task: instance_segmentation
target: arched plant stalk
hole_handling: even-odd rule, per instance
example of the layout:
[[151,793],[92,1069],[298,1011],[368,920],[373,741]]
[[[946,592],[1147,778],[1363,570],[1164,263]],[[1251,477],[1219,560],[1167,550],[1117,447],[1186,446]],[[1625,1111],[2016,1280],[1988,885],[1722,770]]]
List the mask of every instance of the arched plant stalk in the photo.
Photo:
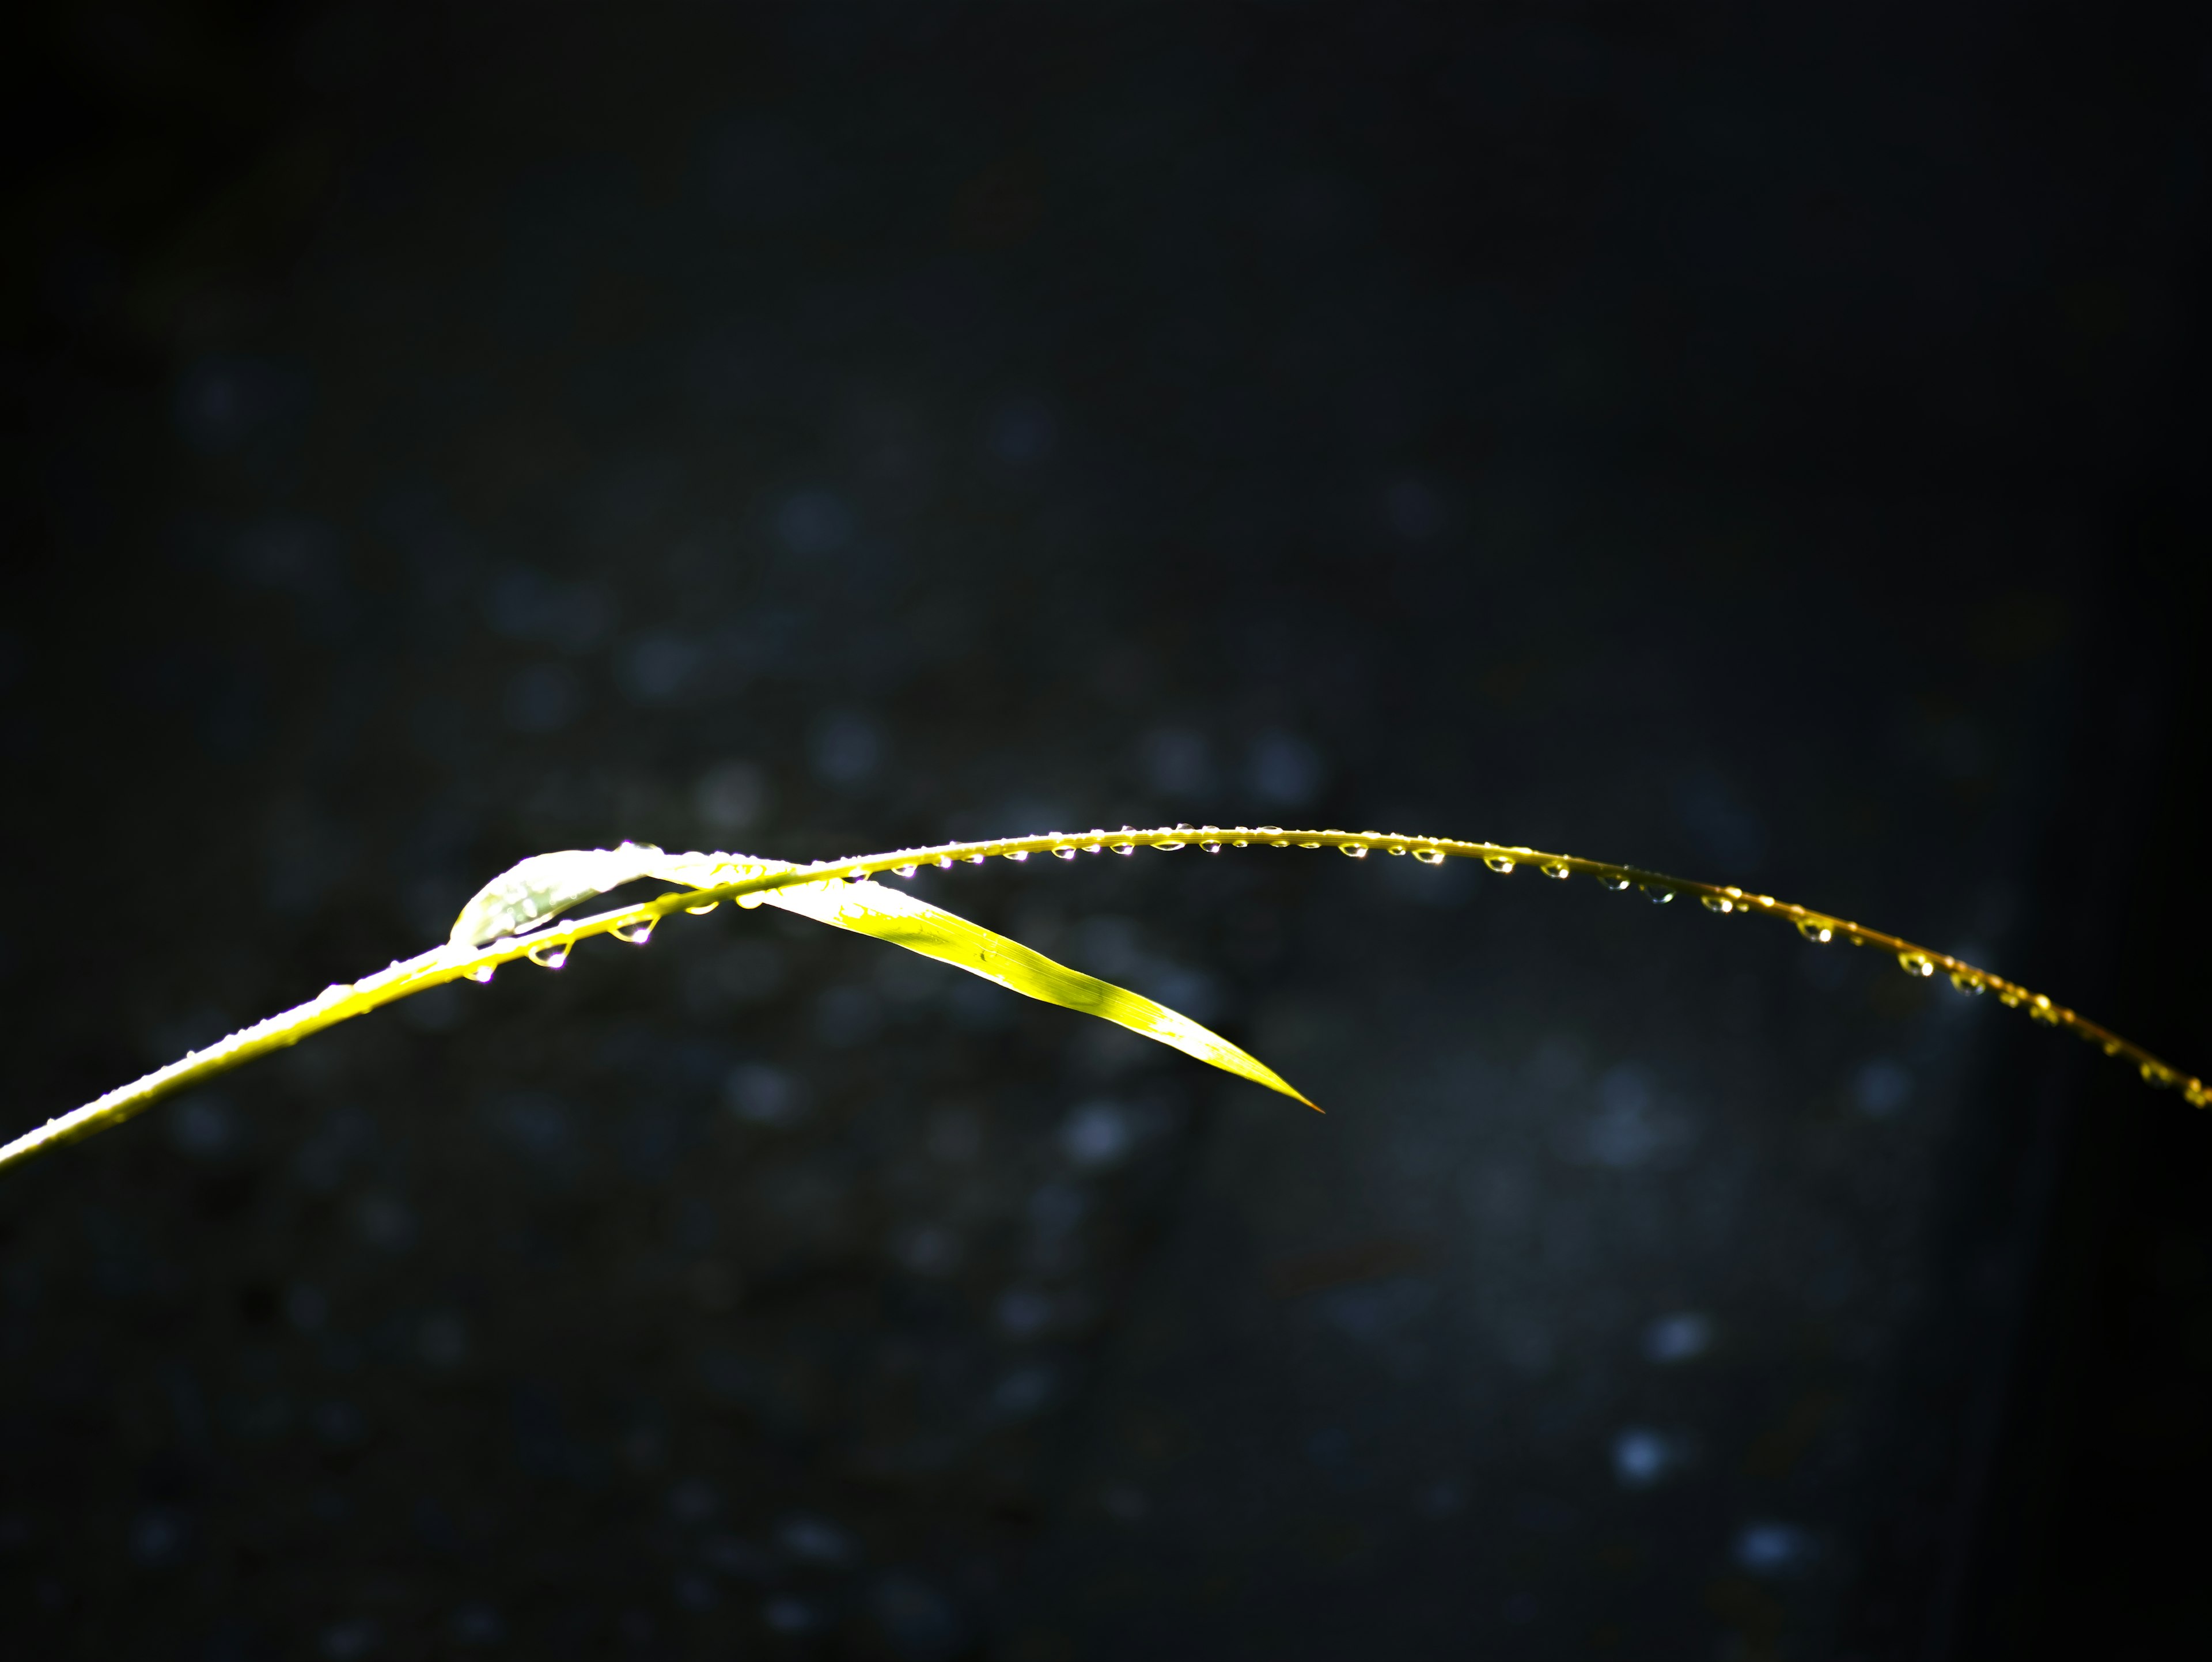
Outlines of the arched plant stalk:
[[[448,942],[244,1029],[20,1136],[0,1149],[0,1170],[119,1123],[163,1099],[341,1022],[455,979],[489,981],[501,965],[523,959],[557,970],[578,941],[605,934],[641,946],[671,912],[707,913],[726,899],[748,909],[765,903],[949,962],[1016,992],[1115,1022],[1302,1102],[1307,1099],[1266,1065],[1195,1022],[1143,996],[1089,976],[873,879],[886,873],[910,878],[921,868],[1045,855],[1066,859],[1140,849],[1334,849],[1351,857],[1407,857],[1433,866],[1452,858],[1476,860],[1501,874],[1528,868],[1558,880],[1580,876],[1662,903],[1691,896],[1718,915],[1782,918],[1817,945],[1840,941],[1893,954],[1904,972],[1924,978],[1943,971],[1962,994],[1986,994],[2134,1064],[2148,1084],[2180,1091],[2193,1106],[2208,1104],[2205,1084],[2043,995],[1951,956],[1844,918],[1740,889],[1524,847],[1368,831],[1179,825],[1163,829],[1060,832],[931,846],[799,866],[744,855],[672,854],[641,845],[535,855],[487,886],[461,912]],[[680,886],[648,902],[562,922],[568,909],[641,879]]]

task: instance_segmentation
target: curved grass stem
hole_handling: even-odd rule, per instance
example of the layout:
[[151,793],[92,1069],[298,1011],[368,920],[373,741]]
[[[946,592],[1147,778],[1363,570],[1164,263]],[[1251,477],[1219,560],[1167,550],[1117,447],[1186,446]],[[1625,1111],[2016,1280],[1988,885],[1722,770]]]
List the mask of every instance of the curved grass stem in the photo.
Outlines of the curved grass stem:
[[434,987],[459,979],[488,980],[499,967],[527,956],[556,959],[584,938],[609,934],[640,940],[664,916],[795,886],[989,860],[1199,847],[1334,849],[1351,855],[1409,856],[1435,865],[1449,858],[1476,860],[1503,874],[1527,867],[1558,879],[1587,875],[1615,890],[1634,889],[1657,901],[1692,895],[1716,913],[1782,918],[1818,943],[1838,941],[1894,954],[1904,971],[1923,977],[1944,971],[1962,993],[1993,993],[2002,1002],[2135,1064],[2146,1083],[2181,1092],[2192,1106],[2212,1101],[2204,1082],[2042,995],[1954,957],[1838,916],[1737,888],[1684,880],[1641,868],[1509,845],[1372,831],[1178,825],[1171,828],[1061,832],[932,845],[799,866],[730,854],[658,855],[644,874],[686,886],[643,903],[564,922],[550,922],[478,945],[455,941],[352,983],[333,984],[313,1000],[253,1025],[53,1119],[0,1147],[0,1171],[124,1121],[162,1099],[331,1026]]

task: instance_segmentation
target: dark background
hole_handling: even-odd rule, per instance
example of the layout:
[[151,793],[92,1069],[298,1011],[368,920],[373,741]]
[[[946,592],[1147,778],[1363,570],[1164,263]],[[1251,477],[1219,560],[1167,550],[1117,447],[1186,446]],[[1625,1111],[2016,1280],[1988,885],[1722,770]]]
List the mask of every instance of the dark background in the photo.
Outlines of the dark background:
[[[2203,352],[2207,21],[2177,7],[1393,6],[46,6],[12,24],[6,87],[4,746],[10,1134],[235,1026],[436,941],[473,888],[524,854],[631,837],[809,857],[1045,826],[1275,819],[1523,842],[1766,889],[1969,955],[2206,1068]],[[383,1013],[7,1178],[0,1201],[0,1621],[10,1655],[210,1659],[521,1656],[1844,1658],[2193,1654],[2212,1640],[2201,1500],[2212,1470],[2212,1142],[2202,1117],[2063,1038],[1841,947],[1535,877],[1255,850],[945,874],[928,893],[1222,1026],[1324,1104],[1322,1118],[1103,1028],[791,919],[725,912]]]

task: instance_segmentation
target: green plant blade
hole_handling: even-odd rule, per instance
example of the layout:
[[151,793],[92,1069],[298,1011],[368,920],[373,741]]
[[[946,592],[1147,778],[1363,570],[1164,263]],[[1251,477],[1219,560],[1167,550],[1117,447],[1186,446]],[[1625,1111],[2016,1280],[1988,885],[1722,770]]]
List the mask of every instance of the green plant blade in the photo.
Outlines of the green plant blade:
[[778,888],[765,893],[766,903],[832,926],[866,934],[951,965],[1029,997],[1109,1020],[1228,1072],[1315,1107],[1310,1100],[1264,1063],[1207,1028],[1155,1001],[1054,961],[1019,943],[907,893],[868,882],[831,881]]
[[519,935],[576,904],[642,878],[658,874],[672,864],[659,848],[625,842],[615,849],[568,850],[533,856],[520,862],[477,892],[459,915],[449,936],[449,944],[457,947],[481,947],[502,936]]

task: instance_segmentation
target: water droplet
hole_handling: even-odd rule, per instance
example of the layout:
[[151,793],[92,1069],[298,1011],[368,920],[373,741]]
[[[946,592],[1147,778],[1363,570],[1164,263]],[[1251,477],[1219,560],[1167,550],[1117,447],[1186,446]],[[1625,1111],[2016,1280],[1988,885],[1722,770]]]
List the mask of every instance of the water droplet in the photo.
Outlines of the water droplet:
[[1103,851],[1105,843],[1101,839],[1092,841],[1084,845],[1084,852],[1095,855]]
[[1502,874],[1510,874],[1514,870],[1516,863],[1511,857],[1502,855],[1484,855],[1484,863],[1492,870]]
[[1652,903],[1657,904],[1670,904],[1674,898],[1674,892],[1671,890],[1646,885],[1639,886]]
[[1978,976],[1966,971],[1952,971],[1950,978],[1955,989],[1963,994],[1979,995],[1986,989],[1986,983]]
[[2023,1001],[2025,995],[2020,989],[2008,985],[2002,986],[1999,992],[2000,1001],[2008,1008],[2017,1008]]
[[2101,1047],[2105,1055],[2108,1056],[2113,1056],[2118,1055],[2123,1048],[2120,1041],[2108,1038],[2103,1043]]
[[961,857],[968,863],[981,865],[986,862],[988,855],[979,852]]
[[1806,918],[1796,920],[1797,931],[1806,939],[1819,944],[1826,944],[1832,941],[1833,932],[1830,926],[1815,919]]
[[633,946],[643,946],[649,941],[658,920],[653,916],[616,926],[611,932],[618,938]]
[[1340,852],[1346,855],[1356,859],[1366,857],[1369,852],[1368,846],[1361,843],[1347,843],[1340,845]]
[[948,855],[939,855],[935,862],[940,869],[950,869],[955,862],[952,857]]
[[1924,954],[1915,952],[1905,952],[1897,955],[1899,966],[1909,975],[1922,977],[1932,976],[1936,967],[1932,960]]
[[1073,861],[1077,856],[1078,851],[1076,848],[1071,846],[1054,849],[1051,851],[1055,857],[1066,861]]
[[1707,895],[1701,897],[1702,904],[1705,908],[1717,913],[1726,914],[1732,912],[1735,908],[1733,901],[1723,896]]
[[1179,840],[1161,842],[1152,845],[1160,851],[1175,851],[1185,846],[1184,843]]
[[2185,1088],[2185,1097],[2191,1105],[2202,1108],[2212,1102],[2212,1094],[2201,1081],[2191,1080]]
[[715,910],[720,904],[719,900],[711,900],[701,904],[690,906],[685,909],[690,915],[702,916],[710,913]]
[[1221,851],[1224,845],[1219,840],[1210,839],[1201,843],[1200,845],[1203,852],[1212,855],[1217,855]]
[[1609,892],[1617,892],[1626,891],[1632,886],[1628,878],[1613,874],[1601,872],[1594,874],[1600,886]]
[[1002,857],[1017,862],[1024,861],[1030,857],[1030,851],[1025,849],[1010,849],[1002,851]]
[[1241,849],[1249,846],[1249,839],[1243,837],[1232,838],[1232,846]]
[[486,963],[468,972],[468,978],[479,983],[488,983],[491,982],[495,972],[495,966]]
[[918,874],[918,865],[908,863],[894,868],[896,874],[903,879],[911,879]]
[[1302,849],[1316,849],[1323,845],[1317,840],[1303,840],[1298,843],[1298,846]]
[[765,892],[756,891],[736,897],[736,904],[742,909],[750,910],[757,909],[765,902],[767,897]]
[[1290,846],[1289,839],[1278,837],[1272,840],[1271,846],[1277,848],[1285,848]]
[[2032,1001],[2029,1012],[2032,1018],[2047,1025],[2057,1025],[2065,1013],[2056,1008],[2046,995],[2037,995]]
[[1561,861],[1549,861],[1540,868],[1545,876],[1556,880],[1565,880],[1571,876],[1571,868]]
[[2171,1069],[2158,1062],[2147,1061],[2140,1064],[2140,1075],[2144,1081],[2155,1087],[2168,1087],[2176,1083],[2176,1077]]
[[1113,852],[1124,856],[1133,855],[1135,844],[1127,842],[1117,842],[1111,845]]
[[1421,849],[1413,851],[1413,857],[1423,864],[1441,865],[1447,857],[1443,850],[1433,849]]
[[527,955],[532,963],[550,970],[558,970],[563,966],[570,953],[571,943],[566,940],[544,942],[532,948]]

